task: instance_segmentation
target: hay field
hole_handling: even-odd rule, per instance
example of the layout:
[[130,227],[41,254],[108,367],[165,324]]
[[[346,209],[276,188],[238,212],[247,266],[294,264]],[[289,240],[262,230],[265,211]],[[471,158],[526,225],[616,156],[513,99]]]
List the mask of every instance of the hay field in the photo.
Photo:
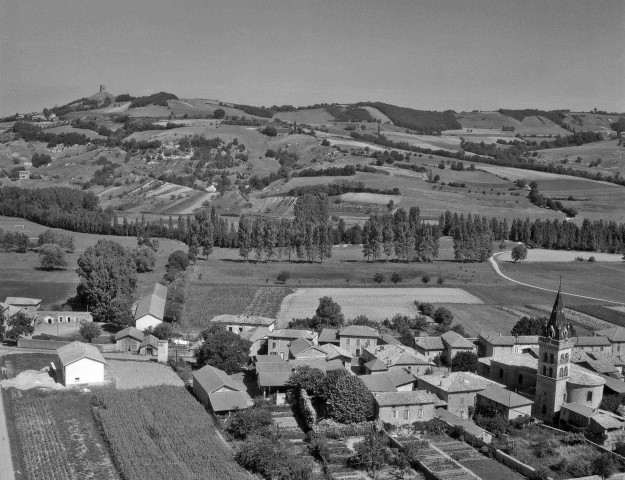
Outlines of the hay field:
[[394,195],[390,195],[367,193],[357,193],[351,192],[340,195],[340,198],[345,202],[365,203],[381,205],[386,205],[392,200],[397,206],[401,201],[401,196]]
[[363,106],[358,108],[360,108],[366,109],[371,115],[373,118],[381,120],[382,124],[387,122],[392,123],[390,118],[377,109],[377,108],[369,106]]
[[[578,257],[582,257],[585,261],[591,256],[595,257],[596,261],[601,262],[622,262],[622,254],[615,254],[595,252],[560,250],[537,249],[528,249],[527,259],[523,262],[573,262]],[[512,262],[511,252],[507,252],[497,256],[497,261],[502,262]]]
[[334,117],[323,108],[316,109],[300,110],[292,112],[277,112],[273,117],[290,123],[295,122],[313,125],[320,124],[324,124],[333,121]]
[[460,145],[460,138],[453,136],[416,135],[403,132],[397,132],[387,131],[384,135],[391,140],[397,142],[405,142],[418,147],[423,148],[440,149],[450,151],[455,151],[459,149]]
[[459,288],[444,288],[434,287],[432,288],[299,288],[294,293],[284,297],[278,316],[278,325],[286,326],[291,319],[296,318],[312,317],[315,313],[320,297],[329,296],[341,306],[343,313],[347,319],[352,319],[359,315],[366,315],[370,320],[381,321],[398,313],[413,316],[417,314],[417,310],[413,302],[416,300],[420,302],[443,303],[482,304],[480,299]]
[[149,361],[131,361],[111,360],[109,359],[106,367],[109,373],[114,379],[116,388],[121,389],[143,388],[147,387],[163,385],[184,386],[184,384],[178,375],[168,367],[161,364]]

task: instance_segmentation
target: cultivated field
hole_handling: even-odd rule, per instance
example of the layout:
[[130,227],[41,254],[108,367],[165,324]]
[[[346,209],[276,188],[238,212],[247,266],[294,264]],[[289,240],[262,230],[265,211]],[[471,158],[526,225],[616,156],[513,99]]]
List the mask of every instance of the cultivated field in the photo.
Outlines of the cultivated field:
[[459,288],[434,288],[399,288],[395,289],[363,288],[306,288],[296,289],[295,293],[286,296],[278,314],[278,325],[286,327],[291,319],[310,317],[314,315],[319,303],[319,299],[325,296],[329,296],[340,305],[346,319],[352,319],[359,315],[366,315],[370,320],[381,321],[398,313],[405,315],[413,316],[419,313],[413,302],[477,304],[483,303],[480,299]]
[[[595,252],[564,250],[532,249],[528,249],[527,258],[525,262],[573,262],[578,256],[586,260],[592,256],[599,262],[622,262],[623,255],[619,254],[614,254]],[[500,254],[496,257],[498,262],[512,262],[511,251]]]
[[163,385],[184,386],[183,382],[177,374],[172,370],[164,365],[153,362],[143,361],[130,361],[108,360],[107,371],[113,377],[116,388],[121,389],[131,389],[158,386]]

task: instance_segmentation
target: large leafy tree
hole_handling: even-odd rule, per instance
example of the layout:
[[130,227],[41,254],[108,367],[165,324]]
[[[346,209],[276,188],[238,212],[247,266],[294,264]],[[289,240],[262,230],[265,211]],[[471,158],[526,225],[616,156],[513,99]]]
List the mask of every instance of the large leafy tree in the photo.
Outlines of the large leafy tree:
[[517,322],[514,326],[511,331],[512,335],[518,336],[519,335],[542,335],[543,326],[547,323],[547,317],[529,317],[525,316],[520,319]]
[[135,263],[137,272],[141,273],[150,271],[154,269],[156,258],[155,254],[153,249],[146,245],[141,245],[141,246],[134,248],[131,253]]
[[98,337],[102,332],[101,327],[97,324],[93,322],[86,322],[82,324],[79,329],[79,332],[82,338],[88,341],[87,342],[91,343],[93,339]]
[[93,315],[94,320],[108,322],[113,320],[114,309],[111,304],[115,298],[131,296],[136,286],[136,266],[132,256],[123,246],[115,242],[107,240],[99,240],[95,246],[87,248],[85,252],[79,257],[77,270],[80,280],[77,289],[78,299],[89,308]]
[[48,270],[59,269],[64,269],[67,267],[68,263],[65,257],[65,252],[58,244],[45,244],[40,248],[39,253],[41,264],[41,268]]
[[226,330],[224,326],[219,324],[214,324],[202,332],[204,343],[196,352],[195,356],[198,367],[209,365],[222,370],[229,374],[236,373],[240,371],[247,361],[251,345],[250,341],[243,339],[238,335]]
[[513,247],[511,254],[511,256],[514,261],[514,262],[521,261],[525,260],[527,257],[528,250],[526,246],[523,244],[518,244]]
[[31,319],[27,317],[24,313],[20,312],[11,317],[7,322],[7,327],[6,331],[5,338],[16,341],[21,337],[25,335],[32,334],[34,330]]
[[375,478],[377,473],[387,462],[391,456],[390,450],[388,446],[388,440],[383,436],[378,434],[372,430],[366,434],[364,439],[354,445],[355,454],[350,458],[350,462],[354,467],[363,468]]
[[342,314],[341,307],[338,303],[334,302],[332,298],[324,295],[319,301],[319,305],[313,318],[314,324],[323,325],[334,327],[339,327],[343,325],[344,321],[344,315]]
[[343,423],[354,423],[372,419],[374,415],[374,398],[361,379],[356,376],[351,375],[345,370],[341,369],[328,372],[326,376],[325,389],[324,395],[326,402],[329,416],[336,421]]
[[321,395],[326,381],[326,376],[324,372],[316,368],[307,365],[303,365],[296,368],[291,374],[287,382],[288,385],[294,388],[301,388],[306,390],[310,395],[317,396]]
[[477,355],[471,352],[463,351],[456,354],[452,360],[451,367],[452,371],[456,372],[457,371],[471,372],[475,373],[477,370],[479,364]]

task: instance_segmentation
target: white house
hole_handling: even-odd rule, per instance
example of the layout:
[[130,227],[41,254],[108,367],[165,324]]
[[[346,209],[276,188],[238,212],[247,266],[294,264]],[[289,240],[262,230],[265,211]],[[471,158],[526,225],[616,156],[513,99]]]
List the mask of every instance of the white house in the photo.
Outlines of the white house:
[[104,366],[107,363],[99,351],[95,346],[75,341],[56,350],[59,358],[59,372],[61,376],[57,378],[66,386],[96,383],[102,383],[104,380]]
[[167,294],[167,287],[156,283],[153,288],[153,292],[141,298],[138,303],[135,312],[135,327],[140,330],[144,330],[150,327],[154,328],[163,321]]

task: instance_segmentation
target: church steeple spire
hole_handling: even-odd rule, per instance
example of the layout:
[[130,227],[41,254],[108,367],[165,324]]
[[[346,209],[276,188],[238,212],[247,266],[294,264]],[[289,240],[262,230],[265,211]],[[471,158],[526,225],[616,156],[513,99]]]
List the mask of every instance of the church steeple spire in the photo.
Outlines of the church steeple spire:
[[560,280],[560,284],[550,317],[543,333],[543,336],[555,339],[556,340],[566,340],[569,336],[569,330],[563,310],[563,304],[561,290],[561,278]]

